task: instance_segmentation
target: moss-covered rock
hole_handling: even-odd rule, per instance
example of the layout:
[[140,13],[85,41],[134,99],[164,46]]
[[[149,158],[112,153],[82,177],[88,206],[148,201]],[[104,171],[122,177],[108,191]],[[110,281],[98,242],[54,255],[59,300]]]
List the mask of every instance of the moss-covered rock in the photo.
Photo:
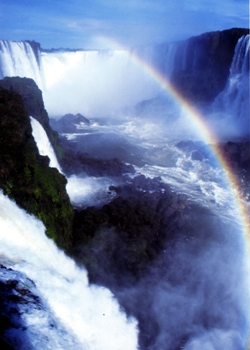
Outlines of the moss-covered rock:
[[72,230],[73,210],[65,189],[66,181],[65,177],[59,173],[57,169],[48,167],[49,159],[39,155],[37,147],[33,137],[29,117],[21,96],[15,92],[6,90],[0,86],[0,187],[4,193],[15,200],[18,205],[42,220],[45,225],[48,236],[52,238],[62,247],[67,247],[69,244]]

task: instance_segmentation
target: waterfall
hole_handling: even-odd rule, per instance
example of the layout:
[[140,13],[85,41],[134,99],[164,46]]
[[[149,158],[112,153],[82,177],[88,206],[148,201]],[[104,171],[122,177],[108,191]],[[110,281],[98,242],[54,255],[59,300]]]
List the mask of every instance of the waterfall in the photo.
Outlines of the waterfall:
[[[55,246],[54,242],[46,237],[44,228],[41,222],[28,214],[0,192],[0,262],[6,266],[25,275],[34,282],[42,300],[48,305],[48,312],[53,319],[58,321],[58,325],[51,327],[53,331],[45,326],[45,320],[38,311],[35,316],[26,304],[26,312],[21,313],[25,327],[19,330],[14,330],[10,340],[17,339],[19,349],[70,349],[108,350],[112,349],[119,350],[137,350],[137,329],[135,320],[126,318],[125,314],[120,310],[118,304],[109,290],[98,286],[89,286],[86,271],[77,267],[74,262]],[[21,340],[25,335],[32,347],[22,347]]]
[[216,109],[224,112],[230,117],[236,117],[237,119],[238,126],[243,129],[243,131],[249,130],[249,62],[250,40],[250,34],[244,36],[239,39],[235,49],[233,60],[230,69],[230,74],[225,88],[219,95],[216,99],[214,103],[214,109]]
[[[90,117],[110,115],[116,113],[122,109],[135,104],[140,100],[148,99],[157,94],[160,90],[159,86],[150,75],[148,75],[140,65],[132,59],[129,51],[125,50],[105,50],[101,51],[86,51],[41,53],[41,62],[44,76],[43,76],[45,84],[43,92],[46,107],[51,115],[62,115],[68,112],[75,114],[79,112]],[[60,96],[60,103],[58,103],[58,96]]]
[[[0,41],[0,78],[7,76],[16,76],[32,78],[37,84],[42,91],[46,108],[51,116],[60,116],[69,112],[75,114],[79,112],[86,115],[91,116],[109,115],[129,106],[136,104],[140,100],[148,99],[155,96],[160,90],[159,86],[150,75],[148,75],[140,65],[131,58],[131,53],[127,50],[102,50],[52,51],[49,52],[40,50],[35,51],[29,42],[22,42]],[[60,101],[57,99],[60,95]]]
[[240,38],[236,46],[233,61],[230,70],[230,75],[229,79],[233,76],[237,74],[241,74],[244,75],[249,73],[249,56],[250,40],[250,36],[249,34]]
[[59,172],[62,173],[62,170],[59,164],[53,148],[51,144],[45,131],[42,126],[37,120],[32,117],[30,117],[32,129],[32,133],[37,145],[39,152],[39,154],[44,156],[48,156],[50,160],[50,164],[49,162],[50,167],[54,167],[58,169]]
[[[233,53],[223,45],[222,35],[218,37],[213,34],[200,37],[194,37],[183,41],[153,45],[145,47],[137,47],[130,51],[126,49],[104,50],[53,50],[49,51],[41,50],[40,46],[27,42],[0,41],[0,78],[6,76],[23,76],[33,78],[42,91],[46,108],[50,116],[59,117],[67,113],[80,113],[88,117],[115,116],[120,112],[124,113],[139,102],[152,99],[162,94],[162,88],[145,66],[152,67],[171,82],[185,96],[186,89],[190,89],[192,95],[199,95],[197,85],[192,79],[197,79],[194,71],[204,71],[204,82],[201,78],[201,85],[207,86],[206,79],[209,71],[215,72],[211,79],[211,84],[204,91],[201,98],[213,100],[223,87],[215,81],[222,79],[224,84],[226,80],[230,62],[225,63],[223,51],[228,50],[228,55]],[[227,101],[232,100],[236,101],[232,109],[229,104],[227,109],[239,114],[241,119],[246,117],[246,110],[242,101],[247,99],[248,85],[245,79],[249,66],[248,59],[249,35],[240,39],[235,49],[235,57],[232,63],[230,77],[221,104],[228,105]],[[222,51],[216,47],[217,40]],[[231,40],[229,35],[227,40]],[[136,58],[132,56],[136,53]]]
[[25,77],[32,78],[37,84],[42,89],[42,79],[41,72],[39,64],[39,51],[35,50],[29,42],[18,42],[4,41],[0,41],[0,80],[6,76],[12,77],[13,76]]

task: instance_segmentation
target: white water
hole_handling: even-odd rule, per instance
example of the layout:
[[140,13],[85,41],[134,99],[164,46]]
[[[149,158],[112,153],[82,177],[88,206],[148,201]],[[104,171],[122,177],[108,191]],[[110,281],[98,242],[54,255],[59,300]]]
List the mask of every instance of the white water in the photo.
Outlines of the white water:
[[92,206],[94,202],[95,207],[100,207],[105,204],[113,198],[114,194],[109,191],[109,186],[113,185],[113,186],[117,185],[116,180],[106,177],[81,177],[73,175],[67,178],[67,182],[66,189],[70,199],[71,203],[75,206],[81,206],[85,207]]
[[[62,252],[58,250],[53,241],[46,237],[42,223],[16,206],[16,204],[0,193],[0,262],[13,269],[23,273],[34,282],[41,297],[48,305],[47,316],[58,320],[58,330],[52,331],[47,325],[46,318],[42,311],[27,311],[23,316],[24,322],[28,327],[26,336],[31,344],[30,349],[78,349],[101,350],[137,350],[137,330],[135,320],[128,320],[125,314],[121,312],[117,303],[109,290],[96,286],[89,286],[86,271],[77,268],[73,261],[66,257]],[[23,334],[15,334],[17,340],[20,347]]]
[[235,48],[235,52],[232,64],[231,63],[230,73],[225,89],[219,94],[214,103],[215,108],[224,110],[227,116],[233,116],[237,115],[237,124],[234,123],[233,127],[237,132],[237,128],[243,129],[248,128],[248,133],[250,129],[249,118],[249,64],[250,40],[250,35],[247,35],[240,38]]
[[[22,42],[0,41],[0,78],[7,76],[16,76],[32,78],[43,92],[44,101],[47,109],[50,115],[60,116],[70,112],[75,114],[79,112],[89,116],[113,114],[122,109],[132,105],[139,101],[153,97],[160,91],[158,84],[135,62],[131,58],[130,52],[125,50],[81,51],[35,52],[35,49],[27,42]],[[36,59],[36,54],[39,54],[39,60]]]
[[1,79],[7,76],[16,76],[32,78],[37,84],[41,89],[42,85],[42,79],[38,61],[37,60],[35,53],[31,46],[28,42],[18,42],[4,41],[0,41],[0,77]]
[[[41,53],[41,60],[44,82],[44,86],[43,90],[45,103],[50,115],[62,115],[69,111],[75,114],[79,112],[85,115],[90,116],[108,115],[117,113],[120,109],[134,104],[141,100],[150,98],[156,95],[160,90],[157,83],[140,68],[138,64],[131,60],[129,51],[123,50],[116,50],[112,51],[81,51],[71,52]],[[56,102],[60,95],[60,103]]]
[[53,148],[51,144],[45,131],[42,126],[37,120],[32,117],[30,117],[32,129],[32,133],[37,145],[39,152],[40,155],[44,156],[48,156],[50,160],[50,164],[49,162],[50,167],[54,167],[57,168],[60,173],[62,173],[62,170],[59,164]]
[[[67,179],[67,184],[66,189],[71,201],[73,205],[82,205],[84,202],[84,206],[91,206],[94,200],[96,207],[104,204],[107,199],[107,196],[110,200],[113,197],[109,194],[108,196],[108,187],[115,184],[114,180],[107,178],[99,178],[77,177],[73,175]],[[32,128],[32,133],[38,148],[39,154],[43,156],[48,156],[50,160],[49,167],[55,167],[62,175],[63,172],[57,158],[53,148],[51,144],[45,131],[42,126],[37,120],[32,117],[30,117],[31,124]]]
[[[86,152],[93,156],[98,156],[95,149],[92,151],[92,142],[96,143],[98,149],[99,140],[107,140],[117,152],[114,156],[133,164],[137,172],[151,178],[160,176],[164,182],[170,185],[173,190],[179,192],[187,194],[190,200],[208,208],[227,219],[234,219],[237,211],[235,205],[233,192],[228,187],[224,172],[216,161],[215,157],[211,155],[211,162],[207,160],[201,161],[192,159],[190,154],[186,154],[174,145],[180,141],[181,133],[175,135],[174,128],[169,127],[163,122],[154,123],[140,119],[130,119],[128,118],[112,125],[112,121],[103,123],[101,119],[97,122],[88,127],[92,136],[88,142],[84,143]],[[99,197],[99,202],[103,197],[107,202],[110,198],[106,194],[110,185],[117,185],[114,179],[101,178],[97,179],[91,178],[81,179],[78,177],[74,176],[69,179],[67,189],[72,199],[75,198],[75,202],[79,205],[81,201],[87,205],[95,205],[95,199]],[[185,137],[188,140],[198,136],[187,128]],[[118,151],[124,139],[129,141],[123,154]],[[86,135],[78,134],[74,134],[73,142],[80,142]],[[99,153],[108,146],[102,141],[102,146]],[[137,165],[138,158],[143,164]],[[115,139],[112,139],[112,135],[116,135]],[[134,145],[130,148],[128,145]]]

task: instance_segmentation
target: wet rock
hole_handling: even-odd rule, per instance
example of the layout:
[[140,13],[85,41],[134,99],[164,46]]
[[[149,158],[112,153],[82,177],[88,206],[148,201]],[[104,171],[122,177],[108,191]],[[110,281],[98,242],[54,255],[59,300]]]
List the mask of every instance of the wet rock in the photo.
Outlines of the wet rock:
[[223,155],[233,166],[237,166],[246,170],[250,170],[250,142],[232,142],[230,141],[225,144],[220,146],[220,149],[223,154]]
[[81,132],[82,128],[90,125],[90,121],[85,117],[82,114],[78,113],[76,115],[69,113],[56,120],[57,119],[50,119],[50,124],[53,128],[55,130],[60,133],[72,133]]
[[187,140],[189,141],[181,141],[176,144],[176,147],[180,149],[186,153],[192,160],[203,161],[209,161],[211,165],[215,165],[216,161],[215,156],[211,149],[211,145],[206,145],[204,142],[200,141],[191,141]]
[[[212,101],[225,87],[229,73],[231,63],[233,58],[235,46],[241,36],[248,34],[249,30],[240,28],[231,28],[233,29],[205,33],[198,36],[192,37],[185,41],[180,42],[176,50],[174,70],[171,75],[171,82],[183,97],[195,104],[201,106]],[[183,68],[184,57],[185,63]],[[193,58],[195,55],[195,63]]]
[[75,212],[73,243],[71,253],[77,261],[83,263],[88,269],[90,280],[97,283],[105,283],[107,276],[116,284],[127,283],[133,283],[144,275],[151,264],[161,253],[167,240],[171,239],[178,230],[185,224],[187,217],[186,213],[188,205],[187,195],[172,193],[167,185],[163,183],[159,177],[153,179],[147,178],[142,174],[128,181],[129,183],[119,187],[110,186],[110,190],[117,192],[117,197],[109,203],[99,209],[91,208]]
[[136,172],[133,166],[129,164],[126,164],[117,158],[109,159],[99,159],[94,157],[90,157],[88,154],[84,153],[75,152],[69,148],[65,149],[63,158],[61,162],[62,169],[67,176],[74,174],[79,174],[84,173],[90,176],[119,176],[123,174],[130,173],[132,174]]

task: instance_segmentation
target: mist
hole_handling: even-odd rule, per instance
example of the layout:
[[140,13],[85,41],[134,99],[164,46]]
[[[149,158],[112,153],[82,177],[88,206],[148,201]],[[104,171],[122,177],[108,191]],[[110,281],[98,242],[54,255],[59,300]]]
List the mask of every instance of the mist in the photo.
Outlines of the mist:
[[[129,52],[125,50],[116,50],[114,51],[105,50],[101,51],[96,51],[62,52],[50,54],[42,54],[42,66],[44,77],[44,96],[46,107],[51,117],[63,115],[69,112],[74,113],[81,113],[89,117],[95,117],[117,115],[122,109],[132,106],[141,100],[150,98],[158,93],[160,89],[157,83],[154,79],[141,68],[138,63],[134,62]],[[60,96],[60,103],[58,103],[58,96]]]
[[[116,269],[110,266],[106,246],[116,246],[115,235],[110,231],[97,234],[95,239],[87,249],[91,249],[95,257],[101,262],[96,281],[102,284],[107,285],[114,291],[120,303],[128,313],[136,317],[139,322],[139,339],[140,349],[156,350],[161,349],[198,349],[243,350],[247,349],[248,341],[249,319],[245,311],[249,309],[249,282],[248,278],[249,268],[246,257],[247,253],[245,245],[241,239],[237,226],[222,222],[207,210],[201,209],[192,214],[189,220],[189,230],[181,231],[166,243],[165,247],[157,260],[147,271],[146,276],[142,278],[132,286],[126,287],[129,283],[126,279],[126,274],[117,276]],[[108,241],[100,248],[98,242],[103,241],[104,235]]]

